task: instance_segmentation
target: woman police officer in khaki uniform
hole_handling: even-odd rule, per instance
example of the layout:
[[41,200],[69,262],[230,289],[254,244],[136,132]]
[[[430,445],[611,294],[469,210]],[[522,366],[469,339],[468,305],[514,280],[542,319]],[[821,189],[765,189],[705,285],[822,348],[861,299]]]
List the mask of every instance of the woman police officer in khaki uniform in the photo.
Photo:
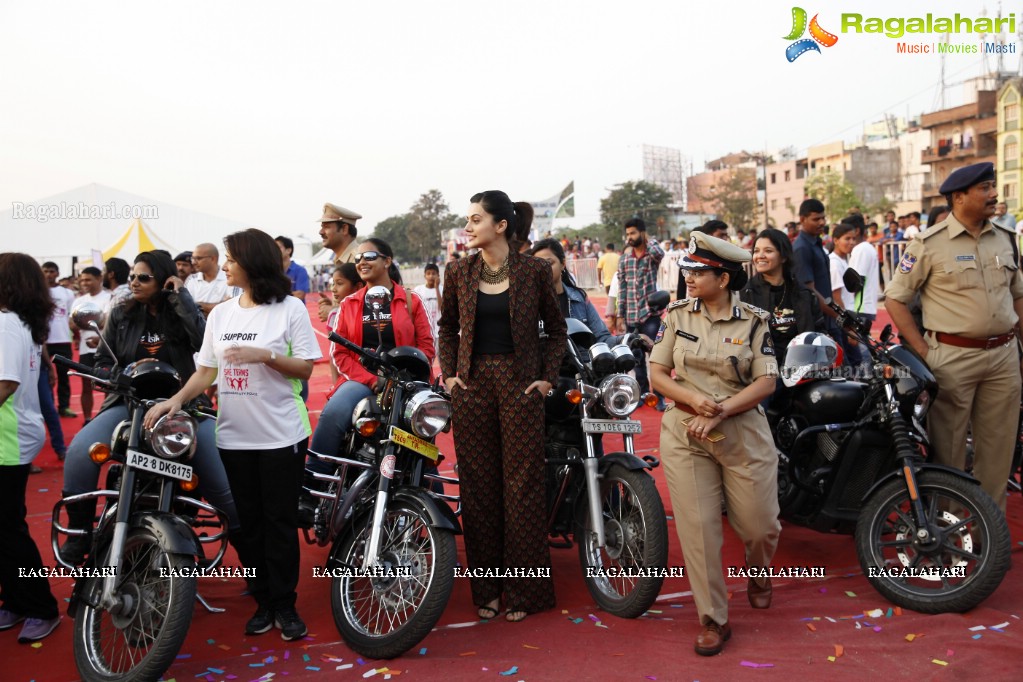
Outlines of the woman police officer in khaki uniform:
[[[727,612],[727,592],[723,576],[721,502],[724,494],[730,524],[745,544],[746,565],[755,568],[769,567],[780,533],[777,496],[777,453],[760,402],[774,391],[777,368],[766,312],[740,300],[738,292],[748,280],[741,264],[751,260],[750,253],[721,239],[694,232],[689,254],[682,262],[688,298],[670,305],[650,357],[653,387],[676,402],[662,419],[660,447],[684,558],[702,628],[694,645],[698,655],[717,655],[731,635]],[[770,578],[750,579],[747,594],[753,608],[768,608],[771,598]]]

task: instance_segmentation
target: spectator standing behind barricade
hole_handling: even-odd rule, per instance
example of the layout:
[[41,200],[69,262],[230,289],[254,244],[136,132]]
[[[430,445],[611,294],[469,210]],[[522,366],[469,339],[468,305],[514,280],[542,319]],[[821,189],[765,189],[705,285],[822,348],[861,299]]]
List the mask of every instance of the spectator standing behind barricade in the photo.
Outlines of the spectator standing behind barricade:
[[[50,295],[54,303],[54,309],[50,324],[49,334],[46,341],[47,351],[51,357],[58,354],[71,358],[72,354],[70,315],[75,296],[72,292],[58,283],[59,268],[55,262],[47,262],[42,265],[42,270],[49,286]],[[57,404],[58,412],[61,417],[72,418],[78,416],[70,408],[70,384],[67,367],[57,366]]]
[[[446,267],[440,323],[440,362],[447,390],[452,394],[454,444],[458,460],[467,563],[470,570],[514,571],[513,575],[470,578],[472,598],[481,619],[497,617],[503,596],[508,621],[518,621],[533,613],[552,608],[555,602],[545,511],[544,400],[551,392],[567,348],[567,327],[555,297],[551,267],[544,261],[518,252],[519,243],[529,234],[534,212],[529,202],[512,202],[504,191],[490,190],[472,196],[465,229],[469,237],[468,247],[480,251]],[[539,573],[547,568],[547,577],[523,577],[517,572],[527,567]],[[538,334],[541,322],[546,336]]]
[[[698,232],[712,236],[718,239],[728,241],[728,226],[725,222],[718,220],[709,220],[702,225],[697,227],[691,231]],[[683,249],[677,254],[677,264],[679,268],[678,278],[677,276],[676,296],[679,300],[685,298],[686,286],[682,272],[681,273],[682,264],[688,255],[688,249]]]
[[[632,218],[625,223],[626,248],[620,260],[618,272],[619,284],[617,333],[634,332],[642,333],[651,338],[655,336],[660,325],[660,316],[650,310],[647,300],[656,290],[657,269],[665,254],[656,241],[648,237],[645,222],[640,218]],[[632,349],[637,361],[636,376],[642,392],[650,391],[647,367],[646,353],[638,345]],[[665,404],[662,396],[658,395],[657,409],[664,412]]]
[[310,292],[310,281],[309,276],[305,268],[291,260],[294,252],[294,241],[287,236],[279,236],[274,239],[281,251],[283,267],[292,284],[292,295],[304,302],[306,294]]
[[817,199],[807,199],[802,202],[799,209],[799,219],[800,233],[793,245],[797,276],[800,282],[818,296],[818,305],[823,314],[823,330],[837,341],[842,338],[835,322],[837,315],[829,306],[832,294],[830,270],[828,256],[824,251],[820,234],[826,222],[824,205]]
[[416,286],[413,290],[421,299],[429,317],[431,329],[435,343],[438,337],[438,328],[437,324],[440,316],[439,299],[441,292],[439,268],[435,263],[428,263],[424,268],[424,284]]
[[26,524],[26,490],[31,463],[43,446],[45,437],[40,411],[38,390],[42,347],[47,338],[50,318],[55,306],[42,271],[34,258],[25,254],[4,252],[0,256],[0,548],[0,631],[24,623],[18,635],[18,643],[27,643],[43,639],[61,623],[58,607],[46,577],[19,577],[19,570],[40,571],[43,567],[42,558]]
[[[856,243],[856,226],[843,221],[833,229],[833,243],[834,249],[829,256],[829,268],[832,291],[832,300],[846,310],[854,310],[856,305],[855,295],[847,289],[844,282],[844,276],[849,267],[848,259]],[[843,348],[843,364],[849,367],[858,367],[861,363],[862,357],[858,342],[843,331],[839,331],[839,340]]]
[[216,246],[210,243],[202,243],[195,247],[192,257],[196,272],[185,281],[185,287],[205,317],[219,304],[238,295],[237,287],[229,286],[225,273],[221,269],[219,263],[219,251]]
[[614,242],[608,242],[605,246],[605,251],[598,256],[597,267],[599,282],[605,289],[606,293],[610,294],[611,281],[617,271],[619,263],[620,257],[614,246]]
[[[925,359],[938,381],[939,393],[928,415],[928,430],[937,463],[964,469],[967,427],[971,427],[975,446],[973,473],[985,491],[1005,510],[1006,494],[1018,424],[1016,417],[1006,418],[1020,403],[1021,376],[1018,349],[1018,327],[1023,305],[1023,290],[1013,232],[988,220],[994,212],[998,189],[992,163],[978,163],[953,171],[939,188],[952,207],[951,215],[908,244],[887,292],[886,307],[906,343]],[[925,335],[918,333],[907,306],[916,291],[920,291]]]
[[[98,306],[101,310],[105,309],[112,295],[102,288],[102,273],[98,268],[89,266],[83,269],[79,277],[80,288],[83,294],[74,300],[73,309],[81,304],[92,303]],[[96,350],[99,344],[99,334],[89,329],[79,329],[78,333],[79,337],[79,362],[90,367],[94,365]],[[91,420],[94,406],[92,381],[83,377],[81,381],[82,386],[81,401],[84,425],[88,424]]]
[[144,425],[150,429],[161,416],[181,409],[182,404],[200,395],[219,374],[219,406],[216,438],[241,523],[241,531],[232,534],[240,561],[256,575],[247,582],[258,607],[244,629],[248,635],[264,633],[276,626],[286,642],[306,636],[307,630],[295,607],[300,565],[297,510],[307,444],[311,431],[307,409],[299,397],[302,379],[308,379],[321,353],[305,306],[291,294],[291,282],[283,273],[279,249],[269,235],[255,228],[231,234],[224,239],[227,285],[240,287],[242,294],[213,309],[208,319],[195,373],[178,393],[148,411]]

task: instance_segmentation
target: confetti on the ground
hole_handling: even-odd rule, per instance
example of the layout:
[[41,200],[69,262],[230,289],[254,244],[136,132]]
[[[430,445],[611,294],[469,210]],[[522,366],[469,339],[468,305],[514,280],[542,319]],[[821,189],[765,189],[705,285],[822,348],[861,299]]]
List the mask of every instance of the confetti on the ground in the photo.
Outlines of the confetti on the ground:
[[807,628],[812,632],[816,632],[816,627],[811,623],[806,623]]
[[207,644],[211,645],[215,644],[215,640],[213,639],[208,639],[207,642]]
[[284,654],[284,660],[288,660],[290,657],[290,650],[286,650]]
[[922,634],[914,634],[910,633],[912,634],[907,634],[905,638],[906,640],[907,641],[912,642],[917,638],[919,638],[925,636],[921,633]]
[[932,659],[932,661],[931,662],[937,665],[943,666],[947,666],[949,664],[945,661],[944,661],[937,659]]
[[901,607],[895,607],[895,614],[896,616],[900,616],[902,615],[902,611]]
[[218,674],[223,674],[225,671],[221,669],[211,667],[207,669],[210,670],[208,671]]
[[303,661],[306,662],[310,661],[310,656],[307,654],[303,654]]
[[226,651],[230,650],[230,646],[223,644],[221,644],[217,646],[219,648],[225,651]]
[[593,621],[596,622],[600,622],[600,619],[593,614],[589,614],[589,618]]
[[834,656],[837,658],[842,657],[844,653],[844,646],[839,644],[834,645],[835,652]]
[[828,661],[830,662],[834,662],[837,660],[835,656],[830,656],[830,654],[827,658]]
[[563,609],[562,611],[562,615],[566,615],[570,612],[567,610]]
[[464,657],[468,656],[472,656],[476,655],[476,651],[470,651],[468,652],[463,652],[458,655]]
[[419,650],[419,655],[426,655],[427,651],[427,649],[428,648],[424,647]]
[[659,610],[649,609],[648,609],[647,613],[662,614],[663,612]]
[[846,591],[845,594],[849,597],[854,598],[857,596],[855,592],[850,591]]
[[1005,628],[1008,627],[1009,623],[1007,621],[996,625],[990,626],[989,625],[989,629],[996,630],[1000,630]]
[[744,667],[755,668],[773,668],[775,664],[769,663],[758,663],[744,660],[739,664]]
[[573,618],[575,619],[571,619],[574,624],[578,624],[583,622],[583,619],[581,618]]
[[873,629],[874,632],[881,632],[882,630],[883,629],[879,626],[874,626]]
[[893,609],[890,607],[889,607],[886,612],[886,616],[887,618],[891,618],[893,614]]
[[875,609],[864,613],[869,617],[876,618],[882,617],[884,612],[880,609]]
[[345,664],[336,666],[335,670],[344,670],[352,668],[355,665],[351,663],[350,663]]
[[986,628],[986,626],[980,625],[968,628],[969,631],[974,632],[987,629]]
[[175,657],[176,659],[177,660],[188,659],[192,657],[192,655],[190,654],[180,654]]
[[503,676],[510,676],[516,674],[518,670],[517,666],[512,666],[511,668],[505,671],[501,671],[499,674]]
[[833,618],[829,617],[825,617],[828,621],[833,623],[837,623],[837,621]]
[[35,642],[31,644],[31,647],[37,649],[41,648],[44,644],[40,642]]
[[357,658],[357,663],[361,666],[366,664],[366,662],[360,657],[361,658]]
[[950,649],[947,649],[946,652],[946,657],[953,657],[954,655],[954,651]]
[[979,639],[983,636],[980,634],[976,634],[972,636],[972,639],[977,640],[975,639]]
[[316,672],[320,671],[320,668],[316,666],[306,666],[306,670],[312,671],[316,671]]
[[528,649],[539,650],[540,647],[535,646],[528,644],[523,644],[523,647]]

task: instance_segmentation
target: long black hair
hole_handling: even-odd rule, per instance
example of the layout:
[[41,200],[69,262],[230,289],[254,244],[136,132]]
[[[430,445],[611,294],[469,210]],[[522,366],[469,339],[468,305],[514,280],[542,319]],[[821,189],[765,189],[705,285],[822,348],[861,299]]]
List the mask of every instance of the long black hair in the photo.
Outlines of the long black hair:
[[0,254],[0,310],[5,310],[15,313],[28,328],[34,342],[40,345],[45,344],[49,331],[49,321],[55,307],[49,291],[49,287],[38,262],[28,254],[8,252]]
[[584,298],[586,294],[576,283],[566,267],[566,256],[562,244],[558,241],[552,238],[546,238],[534,243],[528,251],[528,255],[536,255],[539,251],[546,250],[551,251],[560,262],[562,266],[561,280],[563,285],[571,287],[583,292]]
[[[163,289],[165,282],[171,277],[177,277],[176,265],[165,251],[156,251],[140,252],[132,263],[144,263],[149,267],[160,290],[157,293],[152,302],[156,312],[156,318],[161,322],[160,329],[173,344],[190,344],[189,340],[183,326],[177,323],[176,315],[172,310],[167,296],[169,292]],[[123,303],[124,313],[127,318],[140,318],[145,319],[147,305],[140,304],[132,295]]]
[[[798,284],[795,272],[794,263],[794,255],[791,243],[788,238],[786,233],[773,228],[762,230],[754,241],[754,249],[757,241],[767,239],[779,253],[782,263],[782,273],[783,281],[794,285]],[[760,276],[759,273],[755,276]]]
[[396,284],[402,285],[402,279],[400,270],[394,261],[393,249],[386,241],[377,237],[369,237],[364,241],[371,243],[376,247],[377,251],[387,258],[391,259],[391,263],[388,269],[388,275],[392,282]]
[[249,293],[254,303],[258,305],[284,301],[291,293],[291,280],[284,272],[280,249],[272,236],[254,227],[228,235],[223,241],[230,256],[245,272],[249,285]]
[[512,202],[505,192],[498,190],[489,190],[473,195],[470,199],[470,203],[479,203],[487,213],[493,217],[495,222],[506,221],[508,226],[504,234],[512,250],[517,252],[522,244],[528,239],[534,216],[533,208],[529,202]]

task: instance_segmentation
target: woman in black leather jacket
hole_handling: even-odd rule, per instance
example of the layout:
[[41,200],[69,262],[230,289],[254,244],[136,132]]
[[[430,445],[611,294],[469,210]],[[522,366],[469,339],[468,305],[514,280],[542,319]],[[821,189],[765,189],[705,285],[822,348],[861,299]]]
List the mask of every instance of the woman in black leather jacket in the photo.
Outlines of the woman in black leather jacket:
[[[201,347],[205,325],[204,318],[176,273],[176,267],[167,254],[151,251],[137,255],[129,280],[132,296],[112,309],[103,331],[104,343],[96,349],[95,371],[121,369],[136,361],[151,358],[172,364],[185,382],[195,371],[193,355]],[[94,442],[109,442],[116,425],[128,418],[128,411],[121,398],[112,394],[106,398],[97,416],[77,434],[70,444],[64,466],[63,497],[89,492],[97,489],[100,467],[89,458],[88,449]],[[192,463],[199,477],[201,493],[208,501],[226,514],[232,529],[238,526],[237,514],[222,462],[215,444],[215,425],[212,419],[202,419],[199,425],[197,447]],[[91,529],[97,501],[88,500],[67,505],[70,528]],[[81,564],[92,540],[87,536],[73,536],[60,548],[61,557],[70,563]]]
[[769,326],[780,368],[784,360],[788,342],[799,333],[818,330],[821,317],[821,312],[815,296],[796,279],[792,247],[786,234],[776,229],[767,229],[759,234],[754,244],[753,259],[754,272],[747,285],[739,294],[742,300],[765,310],[770,314]]

